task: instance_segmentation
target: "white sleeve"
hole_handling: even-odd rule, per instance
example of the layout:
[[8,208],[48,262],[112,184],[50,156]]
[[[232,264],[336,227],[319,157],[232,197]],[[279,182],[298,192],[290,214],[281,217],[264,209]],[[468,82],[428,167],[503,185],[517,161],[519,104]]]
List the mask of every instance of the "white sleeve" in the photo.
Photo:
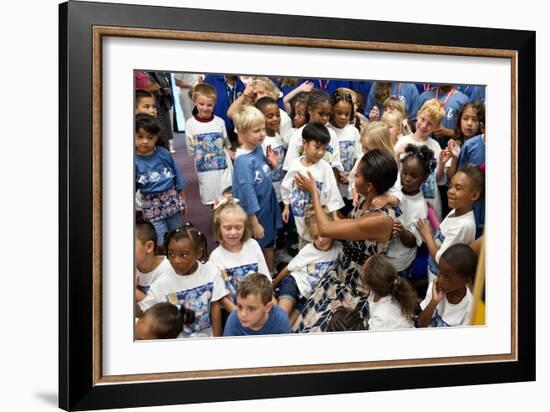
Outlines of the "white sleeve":
[[300,157],[299,148],[302,142],[301,133],[302,129],[297,129],[291,137],[289,141],[285,158],[283,165],[283,170],[288,171],[292,164],[293,160]]
[[333,147],[333,151],[332,156],[331,163],[330,163],[332,168],[335,168],[340,171],[343,171],[343,167],[341,161],[340,154],[340,150],[338,140],[335,132],[330,127],[329,129],[329,133],[331,137],[330,145]]
[[464,243],[468,244],[475,239],[475,229],[472,237],[472,232],[469,225],[464,224],[468,222],[461,221],[460,224],[452,226],[445,235],[445,238],[439,249],[436,254],[436,261],[438,264],[442,254],[451,246],[458,243]]
[[288,264],[288,269],[290,273],[295,271],[304,269],[311,261],[311,254],[307,252],[309,251],[308,245],[306,245],[300,251]]
[[362,152],[361,154],[362,155],[358,157],[348,177],[349,185],[349,195],[352,196],[354,188],[355,175],[357,171],[359,163],[361,160],[363,156]]
[[345,204],[339,191],[337,182],[332,169],[328,168],[326,170],[324,181],[325,179],[325,186],[323,191],[325,194],[325,202],[321,202],[326,205],[329,212],[332,212],[341,209]]
[[421,309],[423,310],[428,306],[432,299],[432,289],[434,280],[431,282],[430,282],[427,289],[425,298],[420,304]]
[[284,110],[280,109],[281,120],[280,125],[280,129],[279,133],[281,137],[282,142],[285,147],[288,147],[289,142],[291,137],[293,133],[292,124],[291,120],[288,114]]
[[259,246],[258,242],[251,238],[252,242],[252,246],[253,252],[257,259],[258,263],[258,273],[264,274],[267,277],[271,280],[271,275],[268,268],[265,258],[260,246]]
[[186,122],[185,127],[185,134],[186,144],[187,150],[189,155],[192,156],[194,155],[194,145],[195,147],[194,138],[194,133],[191,121],[191,119],[190,119]]
[[295,173],[294,168],[295,167],[290,167],[290,168],[284,177],[281,183],[281,198],[284,204],[287,205],[289,204],[290,196],[292,188]]
[[163,300],[154,285],[156,284],[153,284],[149,289],[144,299],[139,302],[138,303],[138,304],[143,313],[156,304],[162,302]]
[[216,271],[215,275],[213,279],[213,289],[211,302],[215,302],[219,300],[230,293],[229,292],[225,287],[225,283],[220,272],[221,271]]
[[355,147],[355,158],[358,159],[362,157],[362,147],[360,134],[358,130],[353,126],[354,131]]

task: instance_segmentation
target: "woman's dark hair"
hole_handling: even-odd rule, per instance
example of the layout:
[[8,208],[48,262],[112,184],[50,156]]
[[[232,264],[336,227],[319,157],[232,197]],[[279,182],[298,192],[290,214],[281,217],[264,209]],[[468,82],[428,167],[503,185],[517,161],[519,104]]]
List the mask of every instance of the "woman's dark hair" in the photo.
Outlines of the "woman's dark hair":
[[472,164],[468,164],[459,168],[456,173],[461,172],[468,176],[472,185],[472,188],[480,193],[480,199],[484,195],[485,183],[485,177],[483,172],[480,167]]
[[257,109],[263,112],[263,108],[266,106],[270,105],[274,105],[278,106],[277,101],[272,98],[268,96],[264,96],[256,101],[255,106]]
[[178,307],[168,302],[162,302],[156,304],[146,311],[144,315],[152,317],[152,333],[159,339],[167,339],[176,338],[182,330],[184,325],[191,324],[195,321],[195,313],[183,306]]
[[361,174],[364,180],[373,184],[378,194],[382,194],[384,193],[393,186],[397,178],[398,169],[396,161],[390,154],[382,150],[376,149],[367,152],[362,158],[359,165],[358,170]]
[[165,234],[165,240],[164,244],[166,247],[166,254],[168,254],[168,247],[170,242],[174,241],[176,242],[182,239],[189,239],[193,245],[194,251],[201,251],[201,255],[199,256],[199,260],[204,264],[207,260],[207,242],[206,235],[197,230],[192,224],[188,223],[180,227]]
[[452,270],[466,279],[473,279],[476,271],[477,263],[477,256],[473,250],[466,244],[454,244],[445,250],[445,252],[441,255],[440,260],[444,260],[445,262]]
[[362,274],[363,281],[367,284],[370,290],[380,297],[391,295],[394,300],[400,305],[402,314],[410,319],[414,313],[417,302],[417,296],[416,292],[408,282],[399,276],[396,269],[386,257],[382,255],[374,255],[368,259],[364,266],[364,270]]
[[330,135],[328,129],[324,125],[316,123],[307,123],[302,131],[302,138],[307,142],[311,141],[315,141],[321,144],[329,144],[331,139],[330,140]]
[[142,129],[149,133],[153,135],[159,136],[161,132],[161,129],[159,121],[150,115],[145,113],[140,113],[135,115],[135,130],[136,134],[140,129]]
[[335,310],[330,320],[326,330],[327,332],[348,331],[366,330],[365,322],[358,311],[354,310],[341,306]]
[[309,110],[314,108],[326,102],[330,104],[331,102],[330,96],[325,92],[317,89],[313,89],[309,94],[308,99],[306,105],[306,114],[305,112],[306,119],[306,123],[309,123],[310,119]]
[[[333,107],[338,103],[342,101],[346,103],[349,103],[351,108],[350,116],[349,120],[351,121],[354,117],[355,116],[354,109],[353,99],[351,94],[347,92],[339,90],[337,90],[331,94],[331,106]],[[333,116],[333,112],[331,115],[331,121],[332,123]]]
[[410,158],[414,158],[417,159],[424,169],[425,175],[426,177],[430,175],[436,168],[437,162],[434,157],[434,152],[425,145],[421,146],[417,146],[413,144],[407,144],[404,151],[404,155],[401,159],[401,163],[403,163]]
[[374,85],[374,97],[377,105],[380,111],[383,107],[383,103],[391,96],[392,86],[392,82],[380,82],[376,81]]
[[[461,121],[464,111],[468,108],[472,108],[476,113],[480,124],[485,122],[485,104],[479,100],[474,102],[465,103],[462,107],[458,114],[457,119],[458,119],[455,128],[455,132],[456,140],[458,140],[461,145],[465,142],[465,137],[461,130]],[[478,133],[480,133],[482,129],[478,128]]]

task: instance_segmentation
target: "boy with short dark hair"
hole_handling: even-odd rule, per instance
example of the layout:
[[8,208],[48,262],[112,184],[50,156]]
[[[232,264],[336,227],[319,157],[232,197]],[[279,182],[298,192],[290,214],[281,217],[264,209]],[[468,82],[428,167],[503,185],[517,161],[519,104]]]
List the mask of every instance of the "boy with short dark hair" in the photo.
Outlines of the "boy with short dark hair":
[[473,250],[466,244],[453,244],[442,255],[439,262],[439,276],[429,284],[425,298],[420,304],[422,311],[417,320],[417,327],[435,327],[464,326],[469,324],[471,310],[473,298],[468,286],[472,281],[476,271],[477,257]]
[[278,306],[272,304],[273,290],[270,279],[264,275],[259,273],[253,273],[248,276],[239,283],[236,296],[237,304],[237,309],[232,312],[227,321],[224,331],[224,336],[236,336],[259,335],[291,333],[290,325],[287,314]]

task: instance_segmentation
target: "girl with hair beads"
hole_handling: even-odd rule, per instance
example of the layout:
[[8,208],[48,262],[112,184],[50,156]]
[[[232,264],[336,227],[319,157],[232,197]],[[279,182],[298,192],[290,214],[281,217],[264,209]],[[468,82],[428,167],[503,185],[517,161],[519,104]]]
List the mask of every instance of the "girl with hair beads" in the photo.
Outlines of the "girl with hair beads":
[[[306,124],[311,123],[317,123],[326,126],[329,122],[332,109],[330,97],[324,92],[315,89],[309,94],[306,106]],[[305,125],[295,131],[288,144],[287,152],[283,166],[284,171],[289,169],[293,161],[302,155],[303,147],[302,132]],[[330,141],[326,151],[324,159],[330,164],[333,169],[340,170],[342,167],[340,159],[340,154],[335,131],[329,129],[330,137]]]
[[369,311],[368,330],[377,330],[407,328],[413,328],[413,323],[412,319],[417,303],[417,297],[416,293],[405,279],[399,277],[396,270],[385,256],[379,255],[369,257],[366,262],[361,273],[361,279],[369,291]]
[[230,294],[223,299],[222,304],[229,314],[235,307],[235,298],[239,282],[250,274],[257,272],[263,274],[271,280],[265,258],[257,241],[252,238],[252,230],[246,213],[238,204],[236,199],[230,198],[221,201],[214,207],[214,238],[221,243],[211,254],[209,260],[221,273],[225,282],[225,286]]
[[222,336],[220,300],[228,294],[222,278],[214,265],[206,261],[207,244],[205,235],[197,231],[192,225],[188,224],[168,233],[166,237],[167,255],[174,272],[164,274],[153,283],[147,293],[145,299],[138,303],[136,310],[138,317],[142,317],[151,307],[160,302],[167,302],[184,307],[194,312],[195,316],[194,322],[183,326],[183,337],[199,337]]
[[473,206],[483,193],[484,183],[484,177],[480,169],[474,166],[467,166],[458,170],[451,182],[448,192],[449,205],[452,209],[448,216],[444,219],[434,236],[427,220],[422,218],[418,221],[417,226],[427,246],[430,255],[428,259],[428,273],[430,282],[435,279],[439,271],[438,264],[442,255],[451,245],[459,243],[470,244],[475,240],[476,228]]
[[341,212],[345,217],[352,208],[352,197],[349,185],[349,176],[357,158],[359,157],[361,152],[360,137],[358,129],[351,124],[354,117],[354,108],[352,95],[339,88],[331,97],[332,108],[331,123],[328,127],[333,130],[337,137],[336,139],[339,146],[340,156],[343,171],[338,174],[338,187],[345,204],[345,206]]
[[167,302],[162,302],[156,304],[146,311],[144,315],[136,321],[135,336],[137,340],[162,339],[170,339],[177,338],[181,332],[184,325],[191,325],[195,320],[195,316],[194,312],[182,306],[177,306]]
[[152,223],[157,233],[158,245],[163,246],[165,233],[182,225],[182,215],[186,213],[185,188],[185,181],[168,150],[154,146],[160,134],[160,126],[157,120],[146,114],[137,114],[135,124],[135,146],[136,150],[135,163],[135,176],[136,188],[141,194],[141,205],[144,220]]
[[435,160],[432,152],[427,146],[406,145],[404,156],[401,160],[400,183],[401,189],[393,194],[399,201],[399,207],[395,209],[397,219],[394,223],[393,236],[387,253],[387,257],[402,277],[410,278],[412,264],[416,256],[417,247],[421,246],[423,239],[416,226],[417,222],[421,219],[426,219],[428,214],[427,204],[420,188],[435,167]]
[[265,118],[259,110],[252,106],[244,106],[234,116],[235,125],[242,145],[237,151],[235,163],[232,188],[234,197],[239,199],[240,204],[247,214],[252,227],[253,234],[262,248],[270,273],[274,266],[274,247],[277,231],[282,225],[279,205],[272,181],[272,167],[276,166],[278,159],[268,145],[265,156],[262,150],[261,143],[265,138]]

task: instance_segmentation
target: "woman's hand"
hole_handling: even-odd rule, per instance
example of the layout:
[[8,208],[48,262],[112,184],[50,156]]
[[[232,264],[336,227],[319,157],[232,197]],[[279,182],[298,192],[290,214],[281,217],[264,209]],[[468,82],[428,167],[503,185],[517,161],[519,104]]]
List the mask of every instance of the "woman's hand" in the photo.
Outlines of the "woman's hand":
[[310,171],[307,172],[307,177],[299,173],[295,176],[294,181],[295,185],[300,189],[313,195],[317,191],[317,187],[316,182]]

